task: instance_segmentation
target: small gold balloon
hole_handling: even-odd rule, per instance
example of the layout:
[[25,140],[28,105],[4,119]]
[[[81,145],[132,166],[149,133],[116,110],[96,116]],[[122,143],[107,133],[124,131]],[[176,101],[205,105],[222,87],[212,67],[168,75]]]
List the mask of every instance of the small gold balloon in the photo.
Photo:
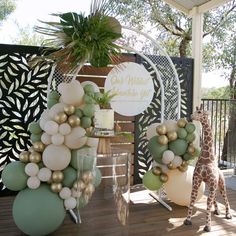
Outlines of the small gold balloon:
[[75,190],[80,190],[81,192],[84,188],[85,190],[86,184],[81,180],[74,182],[73,187]]
[[182,165],[177,168],[182,172],[183,172],[187,171],[188,167],[189,166],[182,166]]
[[169,141],[173,141],[177,139],[178,136],[176,132],[174,131],[170,131],[172,132],[167,132],[167,136],[169,140]]
[[67,119],[67,115],[63,112],[61,112],[59,113],[54,116],[54,120],[59,124],[65,123]]
[[194,146],[189,146],[188,149],[188,153],[192,154],[196,151],[195,150]]
[[33,146],[32,146],[27,150],[30,152],[34,152],[35,151]]
[[62,184],[60,183],[52,183],[51,185],[51,189],[52,191],[57,193],[61,191],[62,187]]
[[52,174],[52,181],[56,183],[58,183],[62,182],[63,178],[64,180],[64,175],[62,171],[54,171]]
[[30,162],[35,163],[39,163],[42,159],[41,154],[39,152],[33,151],[35,152],[30,153],[29,158]]
[[75,107],[72,105],[66,105],[64,108],[64,112],[68,115],[70,115],[74,114],[75,111]]
[[181,128],[185,127],[188,122],[187,121],[185,118],[181,118],[177,121],[177,125]]
[[161,145],[166,145],[168,143],[168,139],[166,135],[161,135],[157,137],[158,141]]
[[175,169],[175,166],[170,162],[167,166],[170,170]]
[[182,164],[180,165],[184,167],[188,166],[188,162],[184,160],[183,160]]
[[20,161],[25,163],[29,162],[29,158],[30,152],[28,151],[24,151],[20,153],[19,158]]
[[71,115],[68,119],[68,123],[69,123],[71,127],[79,126],[80,124],[80,118],[75,115]]
[[166,183],[168,180],[168,175],[164,173],[161,173],[160,178],[160,180],[164,183]]
[[85,184],[87,184],[92,181],[94,177],[92,172],[91,171],[87,171],[85,172],[84,172],[82,176],[82,180],[83,180]]
[[159,166],[155,166],[154,168],[153,166],[152,172],[153,174],[159,176],[162,172],[160,167]]
[[156,128],[156,132],[160,135],[162,135],[166,134],[167,130],[165,125],[158,125]]
[[86,188],[84,190],[84,194],[89,196],[90,197],[91,197],[93,192],[94,192],[95,188],[93,184],[88,184]]
[[37,152],[43,152],[45,148],[45,146],[40,140],[39,142],[35,142],[33,145],[34,150]]

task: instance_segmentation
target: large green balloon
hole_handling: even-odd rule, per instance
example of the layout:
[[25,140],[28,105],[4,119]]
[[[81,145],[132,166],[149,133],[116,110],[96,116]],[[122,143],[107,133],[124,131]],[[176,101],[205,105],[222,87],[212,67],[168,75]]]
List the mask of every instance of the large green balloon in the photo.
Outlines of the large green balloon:
[[33,143],[41,141],[41,135],[43,134],[39,133],[41,134],[32,134],[30,135],[30,139],[32,142]]
[[13,206],[13,217],[16,224],[18,228],[26,234],[34,236],[48,235],[54,231],[62,224],[65,217],[66,212],[63,204],[63,200],[59,197],[57,193],[53,193],[50,189],[49,185],[43,184],[39,188],[34,190],[27,188],[19,192],[14,201]]
[[80,171],[93,170],[94,166],[95,157],[93,156],[88,156],[80,155],[80,150],[82,150],[83,149],[72,150],[71,153],[71,160],[70,165],[74,168]]
[[63,170],[64,177],[62,183],[64,187],[68,187],[71,188],[73,184],[76,180],[77,176],[77,171],[73,168],[70,166],[69,166]]
[[99,168],[95,167],[94,171],[95,173],[94,180],[93,178],[92,184],[96,187],[98,187],[101,182],[101,178],[102,176],[101,172]]
[[95,108],[94,104],[86,104],[83,109],[83,111],[84,115],[90,117],[94,116]]
[[176,140],[169,143],[169,149],[175,153],[173,154],[180,156],[184,154],[185,153],[188,146],[187,142],[185,140],[181,139],[176,139]]
[[190,122],[186,124],[185,128],[188,133],[193,133],[194,132],[196,128],[194,124]]
[[81,126],[86,129],[87,128],[88,128],[92,125],[92,121],[90,117],[84,116],[81,118]]
[[88,94],[92,94],[96,91],[94,91],[94,86],[91,84],[86,84],[83,88],[85,93]]
[[19,161],[15,161],[10,163],[3,169],[2,176],[2,180],[4,185],[10,190],[15,191],[19,191],[23,189],[27,186],[27,181],[28,177],[25,173],[24,168],[25,170],[25,164]]
[[168,145],[163,145],[158,142],[157,137],[158,136],[153,136],[155,137],[152,137],[149,141],[147,146],[150,152],[153,157],[154,160],[159,163],[162,164],[162,158],[163,152],[167,150],[168,149]]
[[148,171],[144,174],[143,179],[143,183],[146,188],[153,191],[159,190],[162,187],[163,183],[160,179],[159,176],[153,174],[151,170],[149,171]]
[[55,89],[53,92],[52,90],[49,94],[48,98],[50,99],[54,99],[58,101],[60,97],[60,95]]
[[178,138],[183,139],[186,137],[188,133],[187,132],[185,128],[178,128],[177,132]]

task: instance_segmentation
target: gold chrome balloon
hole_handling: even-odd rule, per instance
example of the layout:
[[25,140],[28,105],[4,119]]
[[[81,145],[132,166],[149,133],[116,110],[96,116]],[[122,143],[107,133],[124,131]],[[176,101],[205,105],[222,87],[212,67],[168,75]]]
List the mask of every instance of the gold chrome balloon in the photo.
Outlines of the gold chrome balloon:
[[173,141],[177,139],[178,136],[176,132],[174,131],[170,131],[172,132],[167,132],[167,136],[169,140],[169,141]]
[[45,146],[40,140],[39,142],[35,142],[33,145],[34,150],[37,152],[43,152],[45,148]]
[[64,108],[64,112],[68,115],[70,115],[74,114],[75,111],[75,107],[72,105],[66,105]]
[[155,166],[154,168],[153,166],[152,172],[153,174],[159,176],[162,172],[160,167],[159,166]]
[[33,146],[32,146],[27,150],[30,152],[34,152],[35,151]]
[[194,154],[195,150],[194,146],[189,146],[187,150],[188,150],[188,153],[193,154]]
[[54,116],[54,120],[59,124],[65,123],[67,119],[67,115],[63,112],[60,112]]
[[159,135],[163,135],[166,134],[167,130],[165,125],[161,124],[163,125],[159,125],[156,127],[156,131]]
[[75,190],[80,190],[81,192],[84,188],[85,190],[86,184],[81,180],[77,180],[79,181],[74,182],[73,187]]
[[82,176],[82,180],[83,180],[85,184],[87,184],[92,181],[94,177],[91,171],[88,171],[84,172]]
[[183,172],[187,171],[188,167],[188,166],[189,165],[185,166],[182,165],[177,168],[182,172]]
[[175,169],[174,165],[170,162],[167,166],[170,170]]
[[52,174],[52,182],[58,183],[62,182],[63,178],[64,180],[64,175],[62,171],[54,171]]
[[168,175],[164,173],[163,172],[160,176],[160,180],[164,183],[166,183],[168,180]]
[[20,153],[19,158],[20,161],[25,163],[29,162],[29,158],[30,152],[28,151],[24,151]]
[[88,196],[90,198],[92,195],[95,189],[94,185],[92,184],[88,184],[84,190],[84,194]]
[[35,163],[39,163],[42,159],[41,154],[39,152],[33,151],[34,152],[30,153],[29,158],[30,162]]
[[185,118],[181,118],[177,121],[177,125],[181,128],[184,128],[188,122],[187,121]]
[[71,127],[79,126],[80,124],[80,118],[75,115],[71,115],[68,119],[68,122]]
[[61,191],[62,187],[62,184],[60,183],[52,183],[51,185],[51,189],[52,191],[57,193]]
[[166,145],[168,142],[169,141],[166,135],[161,135],[157,137],[158,141],[161,145]]

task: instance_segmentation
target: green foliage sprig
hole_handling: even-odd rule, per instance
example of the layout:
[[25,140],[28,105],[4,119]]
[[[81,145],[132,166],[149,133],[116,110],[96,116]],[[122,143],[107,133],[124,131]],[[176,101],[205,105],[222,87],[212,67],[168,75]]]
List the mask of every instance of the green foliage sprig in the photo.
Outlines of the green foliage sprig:
[[93,96],[93,101],[94,99],[95,103],[99,105],[101,109],[109,109],[110,107],[110,103],[113,97],[117,95],[118,94],[113,93],[112,94],[110,90],[108,91],[105,92],[105,90],[103,93],[99,93],[99,95],[97,96]]

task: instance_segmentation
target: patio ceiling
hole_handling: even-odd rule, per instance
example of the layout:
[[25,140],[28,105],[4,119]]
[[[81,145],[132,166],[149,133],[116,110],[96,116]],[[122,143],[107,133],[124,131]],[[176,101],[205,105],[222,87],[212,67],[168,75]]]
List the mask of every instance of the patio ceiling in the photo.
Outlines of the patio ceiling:
[[165,2],[172,6],[188,15],[192,15],[192,12],[194,8],[197,8],[199,13],[203,13],[208,11],[221,5],[231,0],[164,0],[164,2]]

